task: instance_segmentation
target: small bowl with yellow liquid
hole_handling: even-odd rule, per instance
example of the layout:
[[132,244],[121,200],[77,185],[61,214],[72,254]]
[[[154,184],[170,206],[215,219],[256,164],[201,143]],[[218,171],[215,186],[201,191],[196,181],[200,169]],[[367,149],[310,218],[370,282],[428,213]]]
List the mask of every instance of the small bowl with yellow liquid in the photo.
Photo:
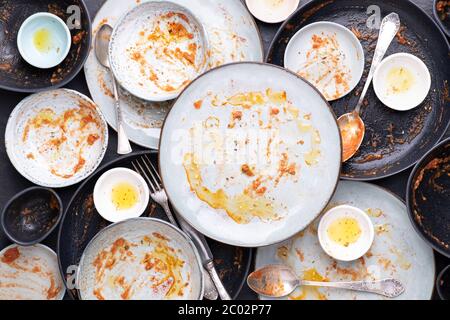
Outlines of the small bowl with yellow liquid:
[[146,210],[150,198],[149,189],[145,181],[139,174],[132,170],[125,168],[115,168],[104,173],[98,180],[94,188],[94,204],[99,214],[105,219],[111,222],[117,222],[141,216]]
[[61,63],[68,55],[71,45],[71,35],[69,29],[62,19],[53,14],[45,12],[40,12],[29,17],[24,21],[19,30],[17,38],[18,49],[23,59],[33,66],[38,68],[45,69],[53,68]]
[[399,111],[405,111],[410,110],[420,105],[428,95],[431,88],[431,76],[427,67],[423,61],[414,55],[406,53],[396,53],[388,57],[381,62],[374,74],[373,83],[375,92],[377,96],[383,104],[392,109]]
[[347,205],[341,205],[333,208],[324,214],[319,224],[318,232],[319,242],[326,253],[333,258],[340,261],[353,261],[358,259],[368,252],[374,240],[374,226],[368,215],[363,211],[355,207]]

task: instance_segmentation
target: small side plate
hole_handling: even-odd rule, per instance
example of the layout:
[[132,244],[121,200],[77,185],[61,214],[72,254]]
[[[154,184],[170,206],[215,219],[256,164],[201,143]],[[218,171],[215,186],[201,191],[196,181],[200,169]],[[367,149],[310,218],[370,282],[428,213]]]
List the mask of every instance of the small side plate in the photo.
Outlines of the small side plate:
[[360,42],[350,30],[340,24],[322,21],[310,24],[299,30],[291,39],[286,49],[284,59],[284,66],[289,69],[298,74],[313,84],[325,97],[329,101],[337,100],[351,92],[358,84],[363,74],[365,62],[364,52]]

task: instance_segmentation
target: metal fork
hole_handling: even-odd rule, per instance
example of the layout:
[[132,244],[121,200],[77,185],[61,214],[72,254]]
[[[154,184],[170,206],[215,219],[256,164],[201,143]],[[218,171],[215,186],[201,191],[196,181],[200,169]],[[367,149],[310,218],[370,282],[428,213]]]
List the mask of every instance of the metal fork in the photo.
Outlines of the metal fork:
[[[151,198],[163,208],[167,216],[172,224],[178,227],[180,227],[176,220],[169,207],[167,194],[161,186],[162,184],[160,175],[147,155],[144,155],[132,162],[133,168],[146,179],[151,189]],[[207,267],[204,271],[205,287],[205,298],[212,300],[216,300],[219,293],[223,301],[224,299],[229,300],[230,298],[218,276],[213,264],[212,259],[208,259],[211,260],[206,263]],[[206,241],[195,241],[204,237],[189,226],[187,224],[181,217],[178,217],[181,223],[181,229],[189,235],[196,245],[200,254],[207,252],[211,253]]]

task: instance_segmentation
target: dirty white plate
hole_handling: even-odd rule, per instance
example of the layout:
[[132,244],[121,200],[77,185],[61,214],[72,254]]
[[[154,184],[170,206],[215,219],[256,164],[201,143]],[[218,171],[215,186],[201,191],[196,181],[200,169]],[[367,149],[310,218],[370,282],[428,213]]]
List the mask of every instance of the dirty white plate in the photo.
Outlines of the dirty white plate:
[[163,128],[160,149],[160,168],[165,189],[176,210],[194,227],[205,235],[218,241],[237,246],[254,247],[272,244],[286,239],[309,225],[323,209],[331,198],[338,180],[341,164],[341,140],[335,117],[326,101],[311,85],[290,71],[272,65],[257,63],[236,63],[217,68],[201,76],[191,83],[180,96],[169,113]]
[[57,257],[55,252],[44,245],[38,244],[28,247],[23,247],[13,244],[0,251],[0,300],[62,300],[65,293],[65,287],[59,271]]
[[58,89],[34,94],[21,101],[15,108],[11,114],[6,127],[5,137],[6,151],[11,162],[21,175],[37,185],[56,188],[69,186],[80,182],[92,173],[100,164],[106,151],[108,140],[108,131],[106,121],[97,106],[87,97],[75,91],[66,89]]
[[81,258],[77,275],[78,288],[81,299],[87,300],[201,300],[203,296],[203,268],[196,248],[188,236],[172,225],[161,220],[150,218],[135,218],[110,225],[99,232],[87,246]]
[[[208,68],[212,68],[226,63],[240,61],[263,61],[263,50],[261,38],[255,22],[243,3],[239,0],[171,0],[173,2],[190,9],[207,31],[210,49],[210,58]],[[121,90],[121,101],[126,131],[131,141],[141,146],[158,150],[159,138],[162,124],[167,113],[171,106],[172,102],[152,103],[136,98],[125,90]],[[88,86],[91,95],[102,111],[110,126],[116,130],[116,122],[111,78],[108,72],[97,61],[94,50],[92,49],[85,65],[85,73]],[[137,5],[136,0],[107,0],[98,12],[93,22],[93,40],[101,25],[107,23],[114,27],[120,17]]]
[[384,59],[380,64],[374,73],[373,84],[376,95],[381,101],[385,105],[392,109],[399,111],[405,111],[410,110],[420,105],[428,95],[431,87],[431,76],[427,67],[423,61],[414,55],[406,53],[396,53]]
[[[332,259],[322,250],[317,236],[318,220],[308,228],[285,242],[268,247],[258,249],[256,257],[256,268],[260,268],[268,264],[280,263],[285,264],[293,268],[300,278],[316,281],[355,281],[369,279],[396,278],[405,286],[405,292],[396,299],[401,300],[418,300],[431,299],[434,287],[435,269],[433,250],[418,236],[409,220],[404,202],[391,193],[377,186],[366,183],[340,181],[336,193],[329,205],[329,208],[344,204],[354,206],[365,211],[371,219],[375,227],[375,238],[372,246],[368,253],[358,260],[351,262],[340,262]],[[305,288],[298,289],[286,299],[307,300],[355,300],[374,300],[389,299],[378,295],[331,288]]]
[[116,25],[110,39],[109,54],[111,69],[121,86],[135,96],[148,101],[164,101],[171,100],[177,97],[187,84],[204,71],[207,66],[208,44],[206,31],[198,20],[187,8],[171,2],[163,1],[154,2],[152,1],[141,4],[125,14]]
[[365,62],[363,49],[357,37],[347,28],[339,24],[331,22],[316,22],[308,25],[299,30],[291,39],[286,49],[284,59],[284,66],[289,69],[298,74],[313,84],[325,97],[329,102],[340,98],[348,94],[356,87],[362,76]]

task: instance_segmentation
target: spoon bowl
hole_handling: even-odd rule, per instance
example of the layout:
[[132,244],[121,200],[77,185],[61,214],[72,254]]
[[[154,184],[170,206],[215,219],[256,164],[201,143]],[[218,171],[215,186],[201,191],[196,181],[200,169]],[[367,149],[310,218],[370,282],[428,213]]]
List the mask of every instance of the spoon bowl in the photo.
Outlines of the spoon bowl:
[[351,158],[359,149],[361,145],[365,135],[365,125],[363,121],[357,112],[354,112],[345,114],[338,118],[337,122],[341,132],[343,148],[343,162],[345,162]]
[[123,119],[121,107],[119,97],[119,93],[117,84],[114,76],[111,71],[109,59],[109,45],[113,29],[109,24],[103,24],[98,31],[95,38],[95,54],[97,59],[100,64],[108,70],[112,78],[113,90],[115,103],[116,119],[116,124],[118,136],[118,140],[117,151],[118,154],[128,154],[132,152],[132,149],[123,124]]

